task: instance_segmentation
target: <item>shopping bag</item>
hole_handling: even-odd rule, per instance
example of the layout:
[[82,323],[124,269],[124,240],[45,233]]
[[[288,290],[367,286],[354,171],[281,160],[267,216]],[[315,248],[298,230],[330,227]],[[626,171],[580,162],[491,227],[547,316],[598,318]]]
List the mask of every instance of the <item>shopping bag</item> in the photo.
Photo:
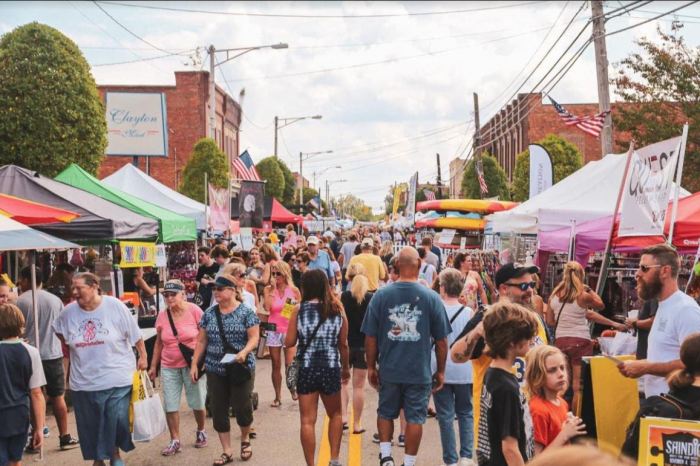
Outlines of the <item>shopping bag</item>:
[[152,384],[145,371],[140,371],[140,379],[145,398],[137,400],[134,405],[133,440],[137,442],[147,442],[157,437],[166,431],[167,427],[165,414],[161,402],[160,396],[155,391]]
[[625,355],[636,354],[637,342],[637,337],[630,334],[626,332],[617,332],[610,346],[610,355]]
[[132,379],[132,389],[129,410],[129,420],[130,430],[133,434],[134,418],[134,403],[141,400],[145,399],[145,395],[144,388],[141,383],[140,371],[134,371]]

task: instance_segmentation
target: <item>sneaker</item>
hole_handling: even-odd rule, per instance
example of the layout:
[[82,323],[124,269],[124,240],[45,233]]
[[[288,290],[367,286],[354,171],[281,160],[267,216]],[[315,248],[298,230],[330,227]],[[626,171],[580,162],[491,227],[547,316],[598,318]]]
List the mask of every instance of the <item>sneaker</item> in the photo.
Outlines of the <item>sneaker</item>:
[[169,444],[166,448],[162,450],[161,454],[164,456],[172,456],[180,452],[181,450],[180,440],[171,440]]
[[48,427],[49,426],[44,426],[43,431],[43,436],[44,438],[48,438],[50,435],[50,431]]
[[393,458],[389,456],[388,457],[382,458],[380,458],[379,466],[396,466]]
[[[372,438],[372,442],[376,444],[379,444],[380,442],[379,435],[378,433],[374,433]],[[393,447],[393,439],[391,443]]]
[[461,458],[458,464],[458,466],[476,466],[476,463],[470,458]]
[[59,444],[61,450],[69,450],[75,448],[79,446],[79,441],[70,434],[67,434],[59,437]]
[[207,446],[208,444],[208,439],[207,435],[205,431],[197,431],[196,433],[196,437],[195,448],[203,448]]
[[406,435],[400,434],[398,438],[398,446],[401,447],[405,447],[405,436]]

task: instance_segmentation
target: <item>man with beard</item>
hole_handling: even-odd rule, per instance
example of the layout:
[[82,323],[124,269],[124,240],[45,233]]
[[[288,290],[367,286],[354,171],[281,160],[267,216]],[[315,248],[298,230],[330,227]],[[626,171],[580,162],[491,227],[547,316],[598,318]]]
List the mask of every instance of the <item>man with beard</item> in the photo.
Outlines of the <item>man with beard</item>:
[[[473,369],[473,402],[474,426],[478,426],[480,414],[480,407],[483,383],[485,374],[492,361],[491,357],[484,353],[485,346],[483,326],[482,321],[485,309],[479,309],[467,325],[460,336],[456,339],[451,349],[451,359],[457,363],[465,363],[471,360]],[[498,302],[507,301],[522,305],[536,314],[532,302],[533,289],[536,285],[532,274],[540,272],[537,267],[510,263],[503,266],[495,275],[495,284],[499,293]],[[540,318],[536,315],[538,324],[537,333],[531,343],[531,347],[547,344],[546,330]],[[525,380],[525,358],[517,358],[512,370],[517,378],[521,388]],[[478,428],[474,428],[475,439],[474,447],[478,446]]]
[[675,249],[665,243],[649,247],[642,251],[639,268],[636,274],[638,295],[645,300],[658,299],[658,309],[648,339],[647,358],[643,360],[627,361],[617,367],[625,377],[637,378],[645,374],[644,389],[646,398],[668,392],[668,386],[665,379],[669,373],[685,367],[680,359],[680,346],[687,336],[700,330],[700,308],[694,299],[679,290],[677,280],[679,268],[679,258]]

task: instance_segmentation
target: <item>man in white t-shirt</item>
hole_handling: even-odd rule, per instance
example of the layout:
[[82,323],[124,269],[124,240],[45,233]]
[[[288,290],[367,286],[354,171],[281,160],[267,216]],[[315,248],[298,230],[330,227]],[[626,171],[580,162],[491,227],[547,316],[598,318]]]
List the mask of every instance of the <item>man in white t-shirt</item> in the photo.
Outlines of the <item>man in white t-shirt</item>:
[[418,251],[421,262],[419,273],[419,281],[424,281],[424,284],[430,288],[432,287],[436,273],[436,268],[427,260],[427,256],[428,252],[424,248],[419,248]]
[[644,300],[657,299],[659,303],[657,312],[648,339],[647,359],[637,361],[626,361],[618,366],[621,373],[628,377],[637,378],[645,374],[644,391],[646,397],[668,392],[669,388],[665,379],[671,372],[684,367],[680,359],[680,346],[688,335],[700,331],[700,308],[694,299],[679,290],[677,282],[679,267],[679,258],[675,249],[665,243],[649,247],[642,251],[639,268],[636,274],[638,295]]

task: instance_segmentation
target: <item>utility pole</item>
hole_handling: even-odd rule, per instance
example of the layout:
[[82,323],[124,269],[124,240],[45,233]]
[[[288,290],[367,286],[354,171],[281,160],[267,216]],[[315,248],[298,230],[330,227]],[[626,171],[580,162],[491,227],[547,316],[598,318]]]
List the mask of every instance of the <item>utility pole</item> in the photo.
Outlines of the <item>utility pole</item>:
[[303,161],[303,154],[304,153],[300,152],[299,157],[299,165],[300,163],[299,172],[300,196],[300,212],[303,213],[303,180],[304,180],[303,175],[302,167]]
[[[603,7],[603,2],[600,0],[592,0],[591,5],[593,34],[596,64],[596,71],[598,88],[599,112],[610,111],[610,106],[609,82],[608,73],[608,61],[606,48],[605,29],[605,19]],[[607,114],[605,118],[604,125],[600,137],[601,141],[602,157],[613,152],[612,139],[612,121],[611,114]]]
[[210,59],[209,82],[210,113],[209,114],[209,132],[208,136],[213,139],[215,139],[215,114],[216,112],[215,107],[216,103],[215,84],[215,54],[216,50],[214,46],[210,45],[208,50]]
[[436,152],[437,166],[437,180],[438,194],[441,199],[442,197],[442,181],[441,177],[440,158],[440,154]]
[[[481,161],[481,149],[480,147],[481,143],[480,130],[479,109],[478,94],[473,92],[474,110],[474,120],[475,128],[473,145],[475,161],[475,167],[480,167]],[[480,198],[484,198],[480,188],[479,188],[479,193]],[[478,171],[477,174],[478,177]]]
[[275,116],[274,121],[274,154],[275,158],[278,158],[278,133],[277,135],[278,127],[278,118],[279,117]]

